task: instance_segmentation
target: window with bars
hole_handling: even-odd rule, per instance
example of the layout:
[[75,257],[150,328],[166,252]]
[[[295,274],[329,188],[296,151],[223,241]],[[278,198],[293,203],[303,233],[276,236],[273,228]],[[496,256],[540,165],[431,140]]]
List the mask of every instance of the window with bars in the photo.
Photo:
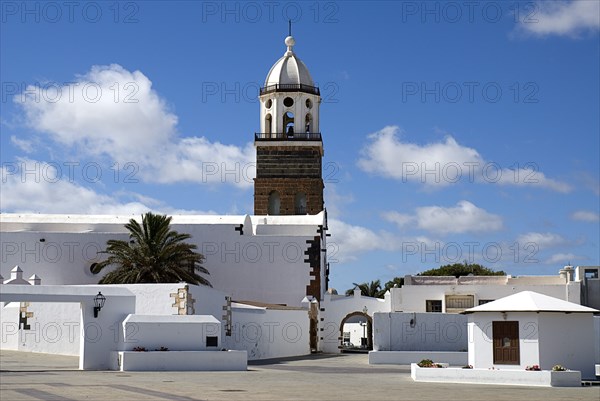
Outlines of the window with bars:
[[446,296],[446,309],[458,309],[462,310],[470,308],[474,306],[474,295],[455,295],[451,296]]
[[426,312],[442,312],[442,301],[440,300],[426,300]]

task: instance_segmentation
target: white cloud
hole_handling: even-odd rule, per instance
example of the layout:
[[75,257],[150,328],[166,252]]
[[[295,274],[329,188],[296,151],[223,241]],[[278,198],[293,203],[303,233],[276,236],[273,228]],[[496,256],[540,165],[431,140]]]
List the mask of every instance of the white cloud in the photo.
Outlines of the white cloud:
[[550,248],[564,245],[569,244],[567,240],[558,234],[546,232],[546,233],[530,232],[525,234],[519,235],[517,238],[517,242],[522,248],[527,244],[533,243],[540,249]]
[[579,210],[571,214],[571,218],[574,220],[582,221],[587,222],[599,222],[600,220],[600,216],[598,213],[590,211]]
[[402,214],[398,212],[394,211],[390,211],[382,213],[382,217],[386,220],[390,222],[395,223],[398,227],[403,228],[408,225],[412,223],[416,220],[416,216],[411,215],[407,214]]
[[204,137],[179,137],[177,130],[177,116],[170,111],[165,102],[152,87],[152,82],[140,71],[131,72],[118,65],[114,64],[107,66],[93,66],[89,72],[64,85],[50,83],[29,86],[23,94],[15,96],[14,101],[22,106],[29,125],[63,147],[76,149],[80,155],[94,158],[107,157],[122,164],[132,162],[138,167],[139,177],[147,181],[171,183],[181,181],[216,184],[224,182],[239,187],[250,188],[253,184],[255,153],[251,143],[241,147],[213,142]]
[[[361,151],[362,155],[358,162],[358,166],[366,172],[378,174],[405,182],[409,180],[421,182],[425,184],[442,186],[452,184],[442,172],[444,168],[448,169],[456,164],[462,168],[472,163],[479,166],[483,165],[483,160],[476,150],[459,145],[452,137],[447,136],[444,142],[428,144],[423,146],[402,141],[398,138],[399,126],[386,126],[381,130],[368,136],[371,142]],[[427,174],[427,172],[438,170],[439,174]]]
[[351,203],[355,200],[352,194],[344,194],[340,193],[336,184],[332,183],[325,184],[324,192],[324,196],[326,200],[328,216],[335,218],[341,215],[343,210],[347,204]]
[[434,246],[434,241],[422,236],[414,238],[400,237],[387,231],[383,230],[376,232],[368,228],[361,226],[348,224],[338,219],[330,218],[328,224],[332,235],[327,244],[328,252],[328,261],[332,263],[338,263],[356,260],[358,255],[363,253],[377,250],[380,251],[399,251],[405,248],[416,249],[426,246],[430,248]]
[[21,139],[17,138],[15,135],[11,135],[10,140],[12,144],[18,148],[26,153],[32,153],[34,149],[34,146],[33,141],[29,140]]
[[586,31],[595,32],[600,29],[600,2],[596,0],[576,0],[572,1],[539,1],[530,4],[529,9],[520,9],[518,30],[541,37],[551,35],[567,36],[574,37]]
[[26,213],[100,214],[131,215],[138,215],[148,211],[172,214],[214,214],[212,211],[205,212],[201,211],[173,209],[152,198],[146,197],[133,193],[119,193],[109,196],[78,184],[67,177],[61,177],[54,166],[46,163],[29,160],[22,160],[30,166],[39,166],[40,173],[36,175],[23,175],[17,170],[4,166],[0,169],[2,180],[2,189],[0,197],[1,212]]
[[387,212],[382,216],[387,220],[395,223],[401,227],[415,223],[418,228],[439,234],[477,232],[487,232],[500,230],[503,226],[502,218],[486,211],[463,199],[454,207],[429,206],[416,208],[414,215],[401,214],[396,212]]
[[571,263],[571,261],[581,259],[583,258],[572,253],[556,253],[558,254],[554,254],[544,262],[547,264],[554,264],[568,262],[566,263]]
[[501,166],[497,163],[484,160],[477,150],[461,145],[452,136],[447,136],[444,141],[422,145],[402,141],[399,135],[400,131],[397,126],[386,126],[381,130],[368,136],[369,142],[361,151],[361,156],[358,161],[358,165],[363,171],[406,182],[416,182],[421,183],[431,188],[448,186],[461,181],[483,184],[491,184],[538,187],[565,193],[570,191],[572,187],[567,184],[547,177],[540,171],[535,163],[529,163],[523,167],[513,170]]
[[490,179],[488,176],[487,181],[492,182],[496,182],[500,185],[531,186],[535,186],[552,190],[557,192],[566,193],[570,192],[572,188],[569,184],[553,179],[546,177],[543,172],[538,171],[534,164],[530,165],[532,167],[515,169],[501,169],[497,182],[495,177]]

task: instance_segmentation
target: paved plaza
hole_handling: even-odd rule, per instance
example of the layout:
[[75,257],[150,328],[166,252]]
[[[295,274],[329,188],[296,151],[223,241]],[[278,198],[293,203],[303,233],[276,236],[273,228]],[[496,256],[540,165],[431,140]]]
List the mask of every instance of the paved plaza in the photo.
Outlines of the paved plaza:
[[99,400],[176,400],[180,401],[201,400],[478,400],[600,400],[600,387],[562,388],[544,388],[513,386],[484,386],[480,385],[415,383],[410,378],[409,366],[380,365],[369,365],[366,354],[318,355],[306,357],[254,362],[250,364],[247,372],[141,372],[81,371],[77,370],[78,357],[28,353],[2,350],[0,354],[0,401],[25,400],[60,400],[64,401]]

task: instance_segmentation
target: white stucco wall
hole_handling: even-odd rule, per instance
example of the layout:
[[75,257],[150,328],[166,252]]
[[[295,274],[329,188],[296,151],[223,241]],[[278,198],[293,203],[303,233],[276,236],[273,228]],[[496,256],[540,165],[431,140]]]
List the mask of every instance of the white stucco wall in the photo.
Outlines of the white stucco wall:
[[342,344],[340,338],[342,334],[340,326],[344,318],[351,313],[356,312],[362,312],[366,306],[368,315],[372,317],[374,312],[386,312],[390,310],[389,294],[383,299],[360,296],[358,291],[352,296],[345,296],[325,294],[324,299],[320,306],[321,310],[319,317],[324,319],[319,322],[319,349],[324,352],[336,353],[341,351],[337,347]]
[[[124,343],[124,351],[132,351],[136,347],[143,347],[150,351],[160,350],[161,347],[165,347],[172,351],[189,351],[220,350],[221,324],[214,316],[200,315],[147,315],[131,314],[123,321]],[[217,337],[217,345],[208,347],[206,341],[206,336]]]
[[456,314],[430,313],[393,313],[375,313],[373,317],[374,331],[374,351],[466,351],[468,347],[467,322],[467,316]]
[[[66,303],[72,303],[80,305],[80,331],[79,368],[101,370],[115,368],[115,362],[111,357],[111,351],[119,349],[123,346],[123,333],[120,324],[127,315],[134,312],[135,306],[135,296],[125,288],[108,288],[100,286],[45,286],[3,285],[0,291],[0,302]],[[94,298],[101,289],[106,297],[106,302],[96,319],[93,315]],[[36,342],[36,346],[43,346]]]
[[[81,312],[79,303],[64,303],[58,302],[36,303],[29,303],[27,311],[34,314],[28,320],[31,330],[19,330],[19,302],[11,302],[8,306],[4,307],[0,316],[0,346],[4,349],[70,355],[79,355],[80,350],[79,325]],[[131,292],[135,297],[135,313],[153,315],[175,315],[179,312],[177,306],[173,306],[175,299],[170,295],[175,294],[186,286],[194,301],[193,307],[195,315],[212,315],[220,320],[225,312],[222,307],[226,305],[225,293],[206,286],[188,285],[184,283],[167,284],[104,285],[97,287],[104,293],[107,288],[125,289]],[[119,331],[119,327],[111,326],[106,329],[113,335]]]
[[595,351],[598,341],[594,341],[595,334],[594,329],[594,319],[592,313],[570,313],[572,314],[541,312],[538,319],[539,341],[539,364],[543,370],[550,369],[555,365],[559,364],[572,370],[580,370],[583,378],[593,379],[595,375],[594,367],[595,361]]
[[[311,281],[311,270],[304,253],[308,248],[307,240],[313,240],[318,234],[319,225],[324,225],[324,213],[313,216],[252,216],[173,216],[172,229],[192,235],[191,240],[206,257],[204,265],[211,274],[207,277],[214,288],[232,295],[234,300],[248,300],[299,306],[306,293],[306,287]],[[17,264],[23,269],[27,277],[36,273],[46,285],[96,284],[105,272],[95,275],[90,272],[91,264],[99,261],[98,251],[105,250],[107,239],[127,240],[128,236],[123,226],[132,217],[44,215],[15,215],[5,214],[0,216],[2,234],[0,238],[1,259],[0,264],[0,274],[6,278],[10,276],[10,270]],[[321,260],[321,282],[325,283],[325,255]],[[326,247],[324,235],[321,241],[322,250]],[[243,235],[238,231],[242,225]]]
[[342,331],[350,333],[350,337],[349,342],[354,346],[361,346],[361,340],[363,337],[367,338],[367,329],[365,323],[367,318],[361,318],[361,322],[351,323],[345,323]]
[[[468,346],[469,360],[469,364],[476,368],[488,369],[494,367],[497,369],[524,369],[528,366],[539,364],[540,361],[538,344],[539,340],[539,333],[538,314],[534,312],[507,312],[505,320],[500,312],[481,312],[468,315],[468,321],[469,341]],[[514,365],[494,364],[493,359],[493,344],[492,321],[519,321],[519,341],[520,365]]]
[[253,360],[305,355],[310,354],[309,339],[309,319],[307,310],[279,310],[248,306],[246,307],[232,307],[232,335],[222,337],[222,343],[224,348],[236,350],[248,350],[248,360]]
[[600,316],[594,316],[594,332],[595,354],[595,362],[596,364],[600,364]]
[[80,320],[81,308],[79,303],[61,303],[57,302],[41,303],[29,303],[26,311],[34,315],[26,320],[30,327],[29,330],[19,329],[19,310],[20,302],[12,302],[2,309],[0,320],[1,324],[1,336],[0,345],[2,349],[70,355],[79,355],[80,349]]
[[523,291],[532,291],[564,300],[580,304],[580,283],[576,282],[557,284],[558,279],[549,281],[544,277],[539,278],[541,282],[550,281],[548,283],[535,285],[536,276],[513,279],[507,284],[472,284],[454,285],[450,284],[444,285],[408,285],[390,290],[392,297],[392,310],[396,312],[402,311],[407,312],[426,312],[426,300],[442,300],[442,312],[446,312],[446,295],[474,295],[474,306],[478,305],[480,300],[495,300]]

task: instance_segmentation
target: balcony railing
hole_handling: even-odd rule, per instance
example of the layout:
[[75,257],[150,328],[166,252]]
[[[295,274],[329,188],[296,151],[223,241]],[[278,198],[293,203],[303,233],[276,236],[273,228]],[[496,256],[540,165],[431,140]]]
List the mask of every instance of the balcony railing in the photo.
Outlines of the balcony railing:
[[292,141],[322,141],[321,133],[255,133],[255,141],[273,141],[277,140]]
[[302,84],[274,84],[263,87],[260,88],[260,95],[276,92],[303,92],[320,96],[320,91],[318,87]]

